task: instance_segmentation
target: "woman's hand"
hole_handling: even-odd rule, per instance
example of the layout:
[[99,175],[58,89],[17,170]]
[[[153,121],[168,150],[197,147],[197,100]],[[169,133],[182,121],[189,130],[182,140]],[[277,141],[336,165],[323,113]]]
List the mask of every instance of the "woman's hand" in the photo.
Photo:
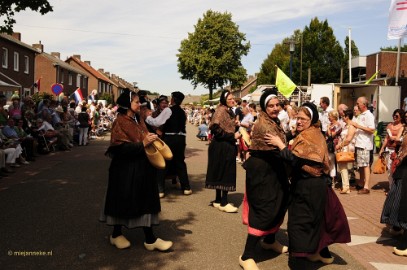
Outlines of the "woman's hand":
[[234,137],[236,140],[242,137],[242,136],[240,132],[235,132]]
[[267,133],[264,138],[266,143],[272,145],[276,146],[277,147],[281,150],[285,148],[286,147],[284,142],[282,142],[281,138],[275,135],[273,135],[269,133]]
[[157,134],[152,133],[148,133],[144,139],[143,141],[143,145],[146,146],[150,144],[158,138]]

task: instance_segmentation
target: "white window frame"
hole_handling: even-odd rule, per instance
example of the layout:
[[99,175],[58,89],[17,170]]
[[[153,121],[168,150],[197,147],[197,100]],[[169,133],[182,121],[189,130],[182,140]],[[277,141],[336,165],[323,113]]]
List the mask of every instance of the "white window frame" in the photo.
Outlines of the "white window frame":
[[14,71],[19,71],[19,54],[18,52],[14,52]]
[[25,62],[24,71],[25,74],[29,74],[29,67],[30,61],[29,56],[26,56],[25,54],[24,59],[24,64]]
[[8,49],[4,47],[2,49],[2,67],[4,68],[8,68]]
[[68,73],[68,84],[71,85],[72,85],[73,81],[73,77],[71,73]]
[[79,87],[80,89],[81,85],[81,74],[77,74],[76,83],[76,87]]

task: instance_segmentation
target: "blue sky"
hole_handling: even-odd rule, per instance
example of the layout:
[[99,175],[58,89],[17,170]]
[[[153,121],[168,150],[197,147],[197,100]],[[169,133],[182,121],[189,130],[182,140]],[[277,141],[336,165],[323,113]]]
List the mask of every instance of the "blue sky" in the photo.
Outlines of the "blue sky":
[[344,41],[351,27],[351,37],[358,47],[361,55],[367,55],[379,51],[381,47],[398,45],[396,40],[387,40],[388,11],[390,6],[390,0],[344,0],[340,1],[324,0],[291,1],[279,0],[254,0],[250,1],[236,0],[140,0],[134,1],[112,0],[49,0],[55,11],[42,16],[38,13],[28,11],[17,13],[14,31],[21,32],[23,42],[30,44],[42,42],[45,52],[60,52],[63,60],[74,54],[80,54],[83,61],[90,61],[92,66],[97,69],[102,68],[106,71],[117,75],[130,82],[138,82],[138,87],[165,94],[178,91],[190,94],[203,94],[209,91],[199,86],[195,91],[189,81],[181,80],[178,72],[176,55],[182,39],[194,30],[194,26],[208,9],[220,12],[230,12],[234,21],[252,44],[249,54],[241,59],[249,75],[258,72],[262,63],[277,43],[289,36],[297,29],[302,29],[309,24],[312,18],[317,17],[321,20],[327,20],[340,44],[344,47]]

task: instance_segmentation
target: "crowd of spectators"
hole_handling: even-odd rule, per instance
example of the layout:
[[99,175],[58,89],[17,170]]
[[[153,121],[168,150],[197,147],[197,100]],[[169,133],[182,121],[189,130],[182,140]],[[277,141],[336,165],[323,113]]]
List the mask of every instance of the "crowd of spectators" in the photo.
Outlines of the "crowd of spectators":
[[16,169],[22,166],[28,165],[36,159],[39,155],[48,153],[52,151],[70,151],[75,145],[80,146],[87,146],[89,139],[94,139],[110,128],[115,116],[115,109],[112,105],[106,106],[101,103],[82,101],[78,103],[74,100],[70,100],[63,93],[55,98],[53,96],[40,98],[31,96],[26,96],[21,99],[17,91],[12,95],[9,101],[5,95],[0,94],[0,177],[6,177]]

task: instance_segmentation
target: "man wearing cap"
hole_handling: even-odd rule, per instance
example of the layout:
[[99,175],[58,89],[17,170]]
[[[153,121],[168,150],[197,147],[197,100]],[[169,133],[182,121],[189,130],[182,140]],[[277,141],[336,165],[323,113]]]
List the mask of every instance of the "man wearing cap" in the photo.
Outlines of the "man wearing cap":
[[[156,127],[163,126],[163,140],[170,148],[173,154],[173,159],[170,163],[174,168],[178,176],[184,195],[189,195],[193,193],[190,187],[185,160],[186,134],[186,115],[184,111],[180,106],[185,96],[183,93],[177,91],[172,93],[170,102],[171,106],[166,108],[155,118],[148,116],[145,121],[150,125]],[[165,173],[158,182],[159,190],[161,197],[164,195],[164,189]],[[165,170],[168,170],[168,163]]]

